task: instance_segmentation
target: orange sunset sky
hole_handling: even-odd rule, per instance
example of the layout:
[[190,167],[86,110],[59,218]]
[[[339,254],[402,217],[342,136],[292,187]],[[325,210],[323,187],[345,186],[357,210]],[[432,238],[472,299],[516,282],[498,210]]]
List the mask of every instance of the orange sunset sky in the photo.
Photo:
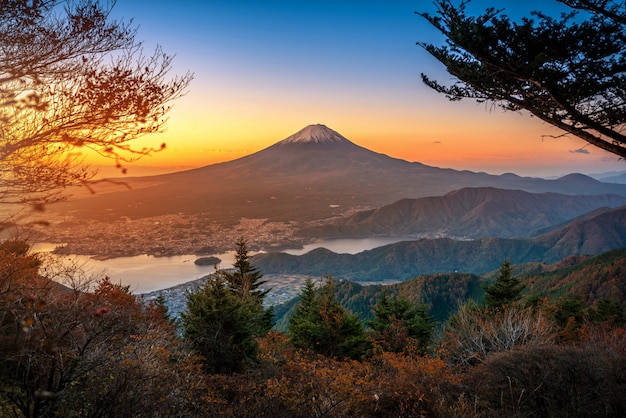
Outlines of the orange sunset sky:
[[[234,159],[261,150],[313,123],[322,123],[359,145],[391,156],[434,166],[494,173],[512,172],[530,176],[554,176],[573,172],[599,173],[626,169],[626,163],[573,137],[557,137],[561,132],[525,114],[509,113],[470,101],[452,102],[421,84],[420,73],[424,72],[442,81],[453,81],[444,68],[417,45],[416,40],[439,43],[444,41],[415,11],[433,11],[432,1],[262,1],[213,0],[204,2],[182,0],[176,1],[118,0],[113,13],[115,18],[133,18],[146,50],[150,51],[158,44],[175,57],[173,73],[194,72],[195,77],[186,96],[175,102],[166,133],[148,136],[140,143],[152,146],[165,142],[168,149],[127,166],[131,176],[191,168]],[[496,1],[510,17],[525,15],[531,10],[558,13],[564,7],[552,0]],[[474,0],[468,9],[480,11],[495,2]],[[111,175],[112,162],[104,162],[103,175]],[[100,165],[102,161],[90,158],[91,164]]]

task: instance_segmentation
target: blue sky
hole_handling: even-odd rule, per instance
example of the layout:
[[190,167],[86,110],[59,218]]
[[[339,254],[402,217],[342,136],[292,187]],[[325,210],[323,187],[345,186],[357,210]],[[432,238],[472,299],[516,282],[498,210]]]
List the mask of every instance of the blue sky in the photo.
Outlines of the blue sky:
[[[168,131],[154,142],[167,141],[168,151],[146,159],[139,164],[181,169],[234,159],[269,146],[311,123],[323,123],[360,145],[392,156],[435,166],[494,173],[513,172],[525,175],[545,176],[579,172],[593,173],[623,169],[623,162],[574,138],[551,139],[545,136],[560,134],[555,129],[525,115],[510,114],[468,101],[452,102],[430,90],[420,82],[420,73],[424,72],[445,82],[452,80],[443,67],[417,45],[417,41],[440,43],[444,40],[416,11],[434,11],[433,1],[263,1],[211,0],[203,2],[182,0],[172,1],[118,0],[113,16],[133,17],[148,52],[158,44],[167,52],[175,55],[174,72],[192,71],[196,74],[188,94],[177,102],[171,114]],[[495,4],[511,16],[523,15],[534,9],[552,13],[565,9],[555,1],[472,1],[468,9],[481,11],[490,4]]]

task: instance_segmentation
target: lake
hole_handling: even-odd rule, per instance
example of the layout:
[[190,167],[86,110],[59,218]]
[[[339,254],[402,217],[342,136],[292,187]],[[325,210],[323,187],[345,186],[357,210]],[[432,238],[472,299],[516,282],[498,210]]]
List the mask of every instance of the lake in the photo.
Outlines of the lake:
[[414,240],[417,238],[401,237],[371,237],[367,238],[357,238],[335,239],[317,242],[305,245],[302,249],[292,249],[284,250],[283,252],[294,255],[301,255],[317,248],[325,248],[336,253],[354,254],[382,246],[408,240]]
[[[200,278],[214,271],[214,266],[199,266],[193,263],[199,257],[195,255],[186,255],[167,257],[156,257],[144,255],[97,260],[87,256],[79,255],[59,256],[60,257],[78,262],[88,273],[101,276],[109,276],[113,282],[128,285],[134,293],[143,293],[167,288]],[[306,245],[300,249],[288,249],[283,252],[295,255],[302,255],[314,249],[323,247],[337,253],[343,253],[354,254],[388,244],[411,239],[404,237],[374,237],[370,238],[346,239],[336,239],[318,242]],[[231,268],[236,254],[232,251],[227,253],[213,255],[223,260],[218,267],[223,268]],[[34,252],[50,252],[59,244],[39,243],[32,246]]]

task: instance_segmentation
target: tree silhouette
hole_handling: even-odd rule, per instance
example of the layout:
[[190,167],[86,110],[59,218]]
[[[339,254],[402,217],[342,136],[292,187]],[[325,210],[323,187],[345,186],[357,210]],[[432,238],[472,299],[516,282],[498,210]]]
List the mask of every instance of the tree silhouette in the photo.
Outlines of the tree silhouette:
[[422,79],[429,86],[452,100],[468,98],[483,102],[491,102],[506,110],[518,111],[524,109],[540,119],[584,140],[589,143],[621,157],[626,157],[626,136],[623,131],[626,120],[626,11],[622,0],[558,0],[563,3],[582,12],[566,14],[556,18],[537,11],[517,24],[501,13],[503,9],[489,8],[480,16],[466,16],[467,0],[463,0],[457,7],[449,0],[437,0],[437,14],[418,13],[447,38],[445,47],[421,42],[417,42],[445,66],[459,81],[451,86],[445,86],[423,74]]
[[512,275],[512,269],[508,260],[505,260],[500,268],[499,273],[494,282],[484,286],[486,305],[490,308],[500,308],[520,299],[521,293],[526,286],[516,277]]
[[41,209],[43,204],[61,199],[63,188],[74,185],[87,185],[95,173],[87,166],[80,155],[82,150],[89,149],[114,159],[123,171],[121,164],[164,147],[137,148],[132,141],[147,134],[162,131],[171,102],[182,95],[192,78],[190,73],[168,79],[173,58],[157,47],[152,55],[145,55],[130,23],[112,20],[109,15],[115,2],[48,0],[31,2],[19,1],[0,2],[0,203],[26,205]]
[[250,263],[250,258],[247,246],[247,241],[243,238],[239,238],[236,243],[235,263],[233,265],[234,271],[230,272],[226,271],[221,272],[230,287],[239,297],[244,298],[250,296],[258,300],[262,300],[270,289],[264,290],[258,288],[267,282],[261,280],[262,276],[261,272]]

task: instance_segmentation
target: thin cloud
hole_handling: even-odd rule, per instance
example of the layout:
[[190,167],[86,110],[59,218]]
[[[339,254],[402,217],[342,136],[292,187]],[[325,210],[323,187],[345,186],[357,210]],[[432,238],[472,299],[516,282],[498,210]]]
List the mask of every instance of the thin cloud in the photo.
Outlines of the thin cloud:
[[571,150],[568,152],[572,153],[589,154],[591,153],[586,149],[582,148],[578,148],[580,149]]

